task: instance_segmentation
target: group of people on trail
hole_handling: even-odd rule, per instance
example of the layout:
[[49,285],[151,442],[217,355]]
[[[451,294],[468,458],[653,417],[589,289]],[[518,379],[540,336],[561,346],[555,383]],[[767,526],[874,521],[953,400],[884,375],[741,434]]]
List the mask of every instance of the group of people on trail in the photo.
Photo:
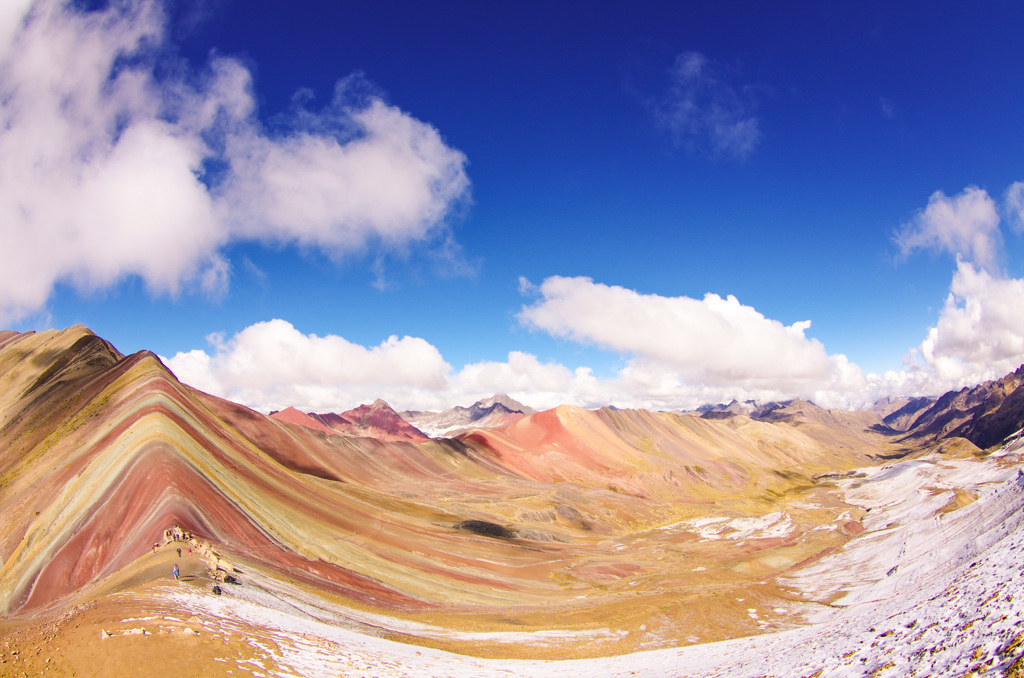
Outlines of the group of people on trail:
[[[207,542],[199,545],[198,550],[194,553],[192,546],[187,547],[189,559],[195,556],[211,558],[211,573],[215,582],[212,588],[214,594],[221,595],[222,591],[217,582],[221,581],[238,584],[231,573],[235,572],[232,565],[220,558],[219,554],[212,550]],[[172,528],[164,531],[164,537],[167,543],[174,542],[189,542],[193,545],[197,544],[194,534],[185,531],[176,524]],[[179,564],[175,563],[172,568],[171,573],[175,581],[180,581],[181,572]],[[175,549],[179,560],[182,556],[182,546],[177,546]],[[153,547],[155,553],[158,549],[160,544],[154,542]]]
[[176,524],[169,530],[165,531],[165,536],[170,535],[170,539],[176,542],[183,541],[187,541],[195,537],[193,534],[184,530]]
[[[173,542],[182,542],[187,541],[194,536],[190,533],[185,531],[176,524],[170,530],[166,530],[164,534],[166,539],[168,535]],[[180,570],[179,566],[176,562],[173,566],[171,573],[175,580],[179,581]],[[180,559],[182,555],[182,551],[181,547],[176,547],[177,556]],[[154,542],[154,551],[158,549],[158,544]],[[191,549],[189,549],[189,555],[191,558]]]
[[[175,542],[184,542],[193,539],[194,535],[181,529],[177,524],[172,529],[165,531],[165,539],[168,535]],[[171,573],[176,581],[180,581],[180,567],[176,562],[172,568]],[[182,557],[182,547],[176,547],[176,552],[179,559]],[[188,556],[192,558],[192,548],[188,548]],[[153,543],[154,553],[158,548],[158,543]]]

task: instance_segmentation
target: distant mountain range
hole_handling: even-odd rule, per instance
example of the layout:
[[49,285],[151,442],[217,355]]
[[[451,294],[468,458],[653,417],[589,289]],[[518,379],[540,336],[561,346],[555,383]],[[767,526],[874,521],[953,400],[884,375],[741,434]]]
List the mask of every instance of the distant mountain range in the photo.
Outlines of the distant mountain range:
[[506,426],[535,413],[533,409],[503,394],[499,394],[475,403],[469,407],[456,406],[440,412],[420,411],[407,411],[400,413],[404,419],[432,437],[454,437],[473,429],[488,429]]
[[[952,438],[961,438],[969,441],[982,450],[1001,444],[1005,439],[1024,427],[1024,365],[1017,370],[1000,379],[985,382],[974,387],[949,392],[940,397],[927,397],[888,399],[878,403],[868,411],[882,415],[881,431],[893,434],[903,434],[897,439],[918,444]],[[777,421],[789,411],[811,404],[799,400],[758,404],[751,401],[741,403],[734,400],[730,403],[704,406],[696,410],[706,419],[728,419],[741,414],[760,421]]]
[[[819,419],[836,417],[863,423],[875,416],[882,418],[873,426],[880,432],[903,435],[898,439],[919,443],[962,437],[981,449],[997,445],[1024,426],[1024,368],[1023,364],[1017,371],[1002,378],[938,397],[892,398],[880,401],[867,411],[841,413],[821,408],[808,401],[800,400],[763,403],[734,401],[702,406],[691,412],[709,420],[727,420],[738,416],[766,422],[793,420],[794,413]],[[293,407],[269,414],[271,418],[333,435],[368,437],[386,441],[419,441],[431,438],[455,438],[475,430],[501,429],[535,414],[535,410],[503,394],[498,394],[467,407],[456,406],[443,411],[396,411],[381,399],[342,413],[304,413]]]
[[271,418],[322,432],[326,434],[374,438],[386,441],[421,441],[430,438],[452,438],[472,430],[504,427],[534,413],[532,409],[502,393],[477,402],[467,408],[458,406],[440,412],[422,411],[405,411],[400,414],[381,399],[341,413],[305,413],[293,407],[269,413]]

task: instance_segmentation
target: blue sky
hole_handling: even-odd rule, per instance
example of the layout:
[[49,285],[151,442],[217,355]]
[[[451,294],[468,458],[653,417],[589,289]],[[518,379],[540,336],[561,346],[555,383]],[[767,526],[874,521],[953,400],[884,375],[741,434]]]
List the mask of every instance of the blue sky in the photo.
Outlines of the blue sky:
[[850,407],[887,395],[934,393],[999,376],[1024,362],[1022,206],[1023,54],[1017,44],[1024,11],[1018,3],[784,3],[479,3],[181,2],[67,3],[18,0],[0,10],[0,116],[0,290],[0,325],[21,331],[83,323],[125,352],[153,349],[187,382],[258,408],[345,409],[380,395],[399,408],[436,409],[506,390],[530,405],[689,407],[711,399],[803,397]]

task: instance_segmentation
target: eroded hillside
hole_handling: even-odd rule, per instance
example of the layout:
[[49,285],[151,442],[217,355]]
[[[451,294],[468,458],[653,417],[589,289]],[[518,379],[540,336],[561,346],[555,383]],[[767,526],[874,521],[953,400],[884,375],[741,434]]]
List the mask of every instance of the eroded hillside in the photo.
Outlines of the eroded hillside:
[[[709,420],[695,415],[562,407],[529,416],[501,429],[467,433],[455,439],[401,441],[349,436],[275,419],[184,386],[149,352],[125,356],[83,327],[61,331],[0,334],[0,554],[0,612],[13,618],[71,606],[166,579],[171,561],[163,530],[178,524],[231,566],[237,587],[327,610],[337,623],[407,641],[476,654],[547,657],[614,654],[743,636],[802,624],[800,601],[776,579],[838,550],[864,530],[865,509],[845,503],[836,483],[859,468],[923,453],[935,446],[895,437],[874,413],[833,413],[798,400],[757,419],[742,414]],[[189,586],[211,588],[215,565],[192,572]],[[971,443],[945,443],[947,456],[981,454]],[[774,610],[752,618],[748,609]]]

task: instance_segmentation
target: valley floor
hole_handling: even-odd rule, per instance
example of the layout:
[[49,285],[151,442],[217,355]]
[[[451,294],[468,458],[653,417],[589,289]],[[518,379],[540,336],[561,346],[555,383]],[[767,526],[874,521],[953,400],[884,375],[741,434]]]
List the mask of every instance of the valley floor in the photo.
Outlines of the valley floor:
[[[848,502],[869,510],[863,524],[869,530],[837,552],[777,582],[799,600],[806,624],[790,629],[726,641],[602,658],[554,661],[498,659],[460,655],[392,640],[403,637],[403,629],[384,618],[362,618],[359,633],[324,609],[314,608],[252,571],[241,586],[223,585],[223,595],[214,596],[200,569],[184,569],[181,583],[161,579],[102,596],[54,616],[0,624],[0,675],[135,676],[145,678],[202,676],[313,677],[325,676],[510,677],[571,676],[579,678],[710,676],[1024,676],[1024,480],[1019,447],[979,460],[919,459],[863,470],[865,476],[839,481]],[[558,632],[516,633],[515,643],[558,643]],[[752,621],[772,614],[747,601]],[[408,627],[408,641],[424,629]],[[452,639],[473,640],[455,630]],[[375,623],[381,623],[380,638],[372,634]],[[497,644],[504,639],[479,638]]]

